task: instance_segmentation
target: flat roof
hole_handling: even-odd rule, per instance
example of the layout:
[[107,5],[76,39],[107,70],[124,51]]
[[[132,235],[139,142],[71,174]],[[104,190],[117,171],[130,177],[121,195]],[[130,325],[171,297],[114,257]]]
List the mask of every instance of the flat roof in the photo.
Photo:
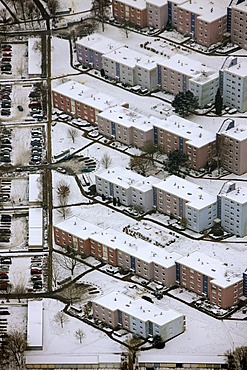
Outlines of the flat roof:
[[29,208],[29,227],[42,227],[43,223],[43,209],[41,208]]
[[33,228],[29,228],[28,243],[29,247],[42,247],[43,245],[43,228],[41,227],[31,227]]
[[167,1],[169,0],[146,0],[147,3],[158,6],[162,6],[167,5]]
[[103,179],[121,187],[121,188],[125,188],[127,189],[131,187],[133,187],[140,190],[145,191],[152,189],[152,185],[156,183],[157,181],[159,182],[161,180],[152,176],[146,177],[143,176],[125,168],[120,168],[122,167],[114,166],[116,167],[109,168],[105,170],[100,173],[96,174],[96,177]]
[[76,236],[81,239],[84,240],[88,239],[91,234],[102,230],[101,228],[82,219],[76,216],[73,216],[61,222],[53,226],[66,232]]
[[247,1],[243,1],[242,3],[238,4],[234,4],[233,3],[232,8],[234,8],[240,11],[247,12]]
[[43,301],[42,299],[40,300],[28,300],[28,306],[27,327],[27,342],[30,350],[33,346],[36,350],[38,348],[42,349],[43,343]]
[[110,107],[117,105],[125,104],[127,103],[123,101],[108,94],[98,92],[98,91],[83,84],[73,81],[68,81],[52,89],[53,92],[66,96],[76,101],[90,106],[96,109],[100,110],[104,110]]
[[128,5],[137,9],[143,10],[146,9],[146,1],[144,0],[121,0],[121,3]]
[[220,6],[216,1],[215,3],[210,0],[194,0],[190,2],[188,1],[180,5],[179,8],[183,9],[195,14],[199,15],[197,19],[209,22],[212,22],[216,20],[225,16],[226,18],[226,8],[222,6]]
[[98,243],[106,245],[112,249],[121,251],[126,253],[136,258],[149,263],[154,263],[163,267],[168,268],[175,266],[175,260],[181,258],[180,254],[176,252],[168,252],[161,248],[141,239],[137,239],[123,232],[117,231],[111,228],[107,228],[106,230],[103,230],[90,236],[90,240],[91,239]]
[[174,56],[163,58],[162,61],[159,58],[156,63],[166,68],[173,70],[190,77],[194,77],[200,75],[201,73],[208,74],[210,77],[210,73],[214,72],[214,71],[206,66],[202,63],[198,61],[192,59],[186,56],[179,54],[172,55]]
[[242,124],[237,124],[239,125],[235,126],[232,128],[221,132],[220,134],[224,134],[226,136],[234,139],[239,141],[243,141],[247,139],[247,126],[246,126]]
[[233,190],[227,193],[222,194],[222,198],[223,197],[227,199],[231,200],[238,203],[241,203],[242,205],[247,203],[247,187],[240,187],[238,186]]
[[158,58],[153,59],[153,57],[150,57],[137,51],[133,49],[131,49],[125,46],[124,46],[115,50],[104,55],[103,54],[103,59],[109,59],[113,61],[117,62],[121,64],[126,65],[133,69],[136,65],[138,65],[143,68],[152,70],[152,69],[156,68]]
[[42,188],[40,182],[41,175],[39,174],[30,174],[29,177],[29,202],[40,202],[42,199]]
[[174,134],[187,139],[187,144],[199,148],[204,146],[217,140],[216,139],[215,133],[204,129],[199,125],[193,122],[183,118],[176,115],[172,115],[163,120],[153,121],[153,125],[163,130]]
[[209,206],[216,203],[216,196],[210,194],[204,191],[202,187],[198,185],[186,180],[174,175],[171,175],[165,179],[165,180],[153,185],[153,187],[166,192],[174,195],[178,197],[187,201],[187,205],[199,210]]
[[40,48],[37,48],[36,45],[41,45],[41,37],[31,37],[33,38],[28,38],[28,74],[35,75],[39,75],[42,73],[41,66],[41,58],[42,56]]
[[94,34],[90,35],[84,37],[77,41],[76,40],[76,44],[86,47],[87,47],[92,50],[96,51],[102,54],[105,54],[109,52],[122,46],[123,46],[123,44],[110,38],[98,33],[92,33]]
[[128,296],[120,292],[113,291],[92,301],[102,306],[109,309],[110,311],[114,311],[119,309],[124,312],[133,317],[135,317],[142,321],[146,322],[150,321],[159,325],[164,325],[174,320],[184,316],[171,309],[162,309],[150,302],[145,301],[144,299],[138,298],[134,300]]
[[122,126],[127,127],[132,127],[137,128],[143,132],[147,132],[153,129],[153,124],[151,118],[144,115],[131,109],[119,106],[115,106],[113,107],[105,110],[99,114],[98,115],[98,116],[116,123]]
[[189,268],[197,271],[204,275],[208,276],[208,277],[212,278],[211,284],[212,283],[223,288],[230,286],[242,280],[242,276],[238,276],[231,270],[225,265],[221,262],[206,255],[198,251],[195,251],[180,259],[179,258],[176,262]]
[[225,72],[229,72],[227,73],[233,74],[240,77],[247,77],[247,62],[242,61],[238,63],[222,70]]

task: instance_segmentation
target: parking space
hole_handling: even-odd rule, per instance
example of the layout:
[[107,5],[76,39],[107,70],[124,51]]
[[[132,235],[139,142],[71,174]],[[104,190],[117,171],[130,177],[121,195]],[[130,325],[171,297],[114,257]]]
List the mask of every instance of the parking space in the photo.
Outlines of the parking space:
[[1,74],[4,75],[11,75],[12,73],[12,45],[2,43],[1,46]]
[[12,85],[10,84],[1,84],[0,87],[0,93],[1,111],[1,116],[5,116],[8,117],[11,115],[12,99]]
[[34,164],[38,165],[41,164],[43,156],[42,151],[43,153],[43,131],[41,127],[37,127],[39,128],[33,128],[31,131],[31,158],[29,164]]
[[[1,257],[0,260],[0,291],[7,291],[7,293],[10,289],[9,272],[10,266],[12,263],[12,261],[10,257]],[[0,314],[1,316],[1,312]]]
[[11,129],[3,128],[2,129],[0,132],[0,162],[6,163],[10,163],[11,161],[12,144],[11,143],[12,130]]

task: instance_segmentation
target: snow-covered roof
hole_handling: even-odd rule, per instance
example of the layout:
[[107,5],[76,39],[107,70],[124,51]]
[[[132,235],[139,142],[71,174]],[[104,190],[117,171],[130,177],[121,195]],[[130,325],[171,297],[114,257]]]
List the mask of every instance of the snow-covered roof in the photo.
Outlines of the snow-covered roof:
[[43,245],[43,209],[41,208],[29,208],[29,222],[28,243],[29,247],[35,246],[39,246],[42,247]]
[[41,50],[38,46],[37,48],[36,45],[41,45],[41,39],[40,37],[30,38],[28,40],[28,74],[31,75],[40,75],[42,71],[41,70],[41,59],[42,53],[41,55]]
[[92,50],[99,52],[97,53],[105,54],[111,51],[123,46],[123,44],[110,38],[98,33],[94,33],[91,35],[89,35],[82,38],[75,43],[77,44],[86,47],[87,47]]
[[73,216],[53,226],[55,227],[73,235],[74,235],[83,240],[84,240],[88,239],[91,234],[102,230],[101,228],[82,219],[76,216]]
[[147,3],[153,5],[158,6],[162,6],[167,5],[167,1],[169,0],[146,0]]
[[[196,364],[209,364],[225,364],[226,362],[226,357],[223,353],[223,355],[204,355],[200,353],[194,354],[195,355],[179,354],[177,352],[175,358],[173,354],[165,354],[163,350],[162,354],[156,352],[155,355],[155,361],[158,363],[168,363],[166,364],[177,362],[175,363]],[[149,351],[140,351],[138,354],[138,360],[139,364],[146,363],[153,363],[154,361],[153,355],[152,353],[151,355]],[[194,337],[196,341],[197,338]]]
[[206,75],[210,76],[213,71],[213,70],[207,67],[199,61],[191,59],[186,56],[179,54],[178,54],[173,55],[173,56],[157,60],[157,64],[170,69],[191,77],[193,77],[197,76],[202,73],[204,73],[205,81],[207,81],[206,76]]
[[41,175],[39,174],[30,174],[29,177],[29,202],[31,203],[40,202],[41,200],[40,196],[42,195],[41,188],[40,179]]
[[224,72],[227,72],[234,75],[241,77],[247,77],[247,62],[242,61],[238,63],[227,68],[224,68]]
[[146,9],[146,1],[144,0],[121,0],[120,2],[129,6],[137,9],[142,10]]
[[80,83],[73,81],[69,81],[58,86],[53,88],[53,92],[69,97],[69,98],[92,107],[98,110],[104,110],[112,106],[126,104],[126,102],[124,102],[120,99],[114,97],[110,95],[96,91],[92,88]]
[[123,232],[120,232],[110,228],[91,235],[90,238],[94,241],[106,245],[111,248],[115,250],[116,249],[134,257],[148,263],[152,263],[152,262],[165,268],[169,268],[175,265],[175,260],[181,258],[181,254],[174,252],[168,252],[161,248],[141,239],[137,239]]
[[113,363],[121,363],[121,354],[114,354],[110,353],[97,355],[93,354],[78,353],[74,354],[69,353],[65,353],[61,352],[55,354],[51,354],[43,353],[32,355],[28,351],[25,357],[25,363],[28,365],[37,364],[46,366],[47,364],[50,365],[56,364],[61,366],[73,364],[93,365]]
[[204,254],[197,251],[195,251],[176,261],[178,263],[196,271],[211,278],[212,278],[211,283],[221,287],[225,288],[234,284],[242,280],[242,276],[236,276],[233,271],[230,271],[223,263]]
[[133,49],[131,49],[125,46],[122,47],[117,49],[104,55],[103,54],[103,59],[111,60],[127,66],[133,69],[137,65],[145,69],[153,70],[157,65],[157,61],[151,57],[149,57]]
[[96,177],[103,179],[121,187],[121,188],[125,188],[127,189],[131,187],[144,191],[148,191],[148,190],[152,189],[152,185],[158,182],[160,182],[160,180],[152,176],[146,177],[145,177],[130,170],[116,166],[115,167],[109,168],[100,173],[96,174]]
[[232,128],[221,132],[221,134],[223,134],[228,137],[232,138],[239,141],[243,141],[247,139],[247,126],[242,124],[238,124],[238,125]]
[[140,113],[130,109],[119,106],[115,106],[115,107],[105,110],[99,114],[98,115],[98,116],[110,121],[118,124],[125,127],[132,127],[137,128],[143,132],[147,132],[153,129],[153,125],[151,119],[144,115]]
[[174,195],[178,197],[187,201],[187,205],[199,210],[209,206],[216,203],[216,197],[206,192],[198,185],[174,175],[171,175],[165,179],[165,180],[153,185],[153,187]]
[[203,71],[202,73],[191,78],[190,81],[193,82],[197,83],[199,85],[203,85],[204,83],[208,83],[219,79],[219,74],[218,72],[210,71],[205,72]]
[[141,298],[133,300],[128,296],[120,292],[113,291],[92,301],[97,304],[103,306],[111,311],[115,311],[119,309],[123,312],[131,316],[131,317],[135,317],[142,321],[147,322],[149,321],[161,326],[166,324],[173,320],[183,317],[181,314],[171,309],[162,309],[152,303],[148,302]]
[[188,144],[194,147],[199,148],[204,146],[215,141],[216,137],[214,133],[210,131],[204,129],[200,126],[193,122],[183,118],[176,115],[172,115],[163,120],[153,121],[153,125],[165,131],[170,132],[183,138],[187,139],[187,144]]
[[28,348],[31,349],[42,349],[43,343],[43,301],[42,299],[40,300],[28,300],[28,306],[27,327],[27,338]]
[[240,187],[238,186],[233,190],[224,194],[221,195],[225,198],[241,204],[247,204],[247,187]]
[[29,208],[29,227],[42,227],[43,223],[43,209],[41,208]]
[[217,2],[212,2],[212,0],[194,0],[190,2],[188,1],[178,6],[182,9],[198,15],[199,15],[197,19],[202,20],[208,22],[212,22],[216,20],[225,16],[226,18],[226,8],[218,5]]
[[246,13],[247,11],[247,1],[243,1],[242,3],[237,4],[233,4],[232,7],[238,9],[236,10],[242,11]]

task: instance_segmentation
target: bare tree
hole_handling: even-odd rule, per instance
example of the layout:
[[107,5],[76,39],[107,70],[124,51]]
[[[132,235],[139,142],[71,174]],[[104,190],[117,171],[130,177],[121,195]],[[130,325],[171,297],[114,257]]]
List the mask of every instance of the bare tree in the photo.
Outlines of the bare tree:
[[54,321],[62,326],[61,327],[62,329],[64,326],[69,320],[67,316],[63,311],[59,311],[54,317]]
[[82,340],[84,336],[84,333],[82,329],[77,329],[75,333],[75,337],[80,340],[79,341],[81,344],[82,342]]
[[237,347],[232,353],[232,351],[228,351],[226,354],[227,358],[227,362],[228,368],[230,370],[246,370],[247,368],[247,346]]
[[0,8],[0,17],[1,21],[5,24],[9,22],[10,19],[7,11],[6,8],[2,8],[1,10]]
[[147,172],[150,170],[151,166],[150,160],[144,157],[138,156],[131,158],[130,162],[130,166],[131,170],[134,170],[141,174],[141,175],[146,176]]
[[124,365],[122,368],[122,370],[134,370],[135,366],[136,356],[138,350],[140,346],[143,342],[141,338],[133,336],[129,336],[124,343],[124,346],[127,347],[127,351],[126,360],[124,361]]
[[111,2],[110,0],[93,0],[92,2],[92,6],[91,10],[94,16],[95,17],[101,21],[102,29],[103,33],[105,28],[105,26],[104,28],[105,20],[108,19]]
[[78,255],[77,250],[71,248],[67,246],[67,250],[68,254],[66,255],[61,254],[61,255],[57,257],[57,261],[60,266],[65,269],[70,271],[71,275],[73,276],[75,268],[78,264],[80,262],[76,259],[77,253]]
[[13,330],[8,333],[8,334],[5,347],[5,350],[9,357],[10,361],[14,362],[17,368],[19,369],[23,369],[24,367],[24,352],[26,351],[27,347],[27,342],[25,333],[22,332],[18,330]]
[[76,139],[79,135],[79,134],[78,130],[72,127],[71,126],[68,130],[67,134],[68,136],[72,141],[74,143]]
[[71,208],[67,206],[67,199],[59,199],[59,207],[61,207],[57,209],[58,214],[64,219],[65,219],[65,218],[70,216],[72,212],[71,213]]
[[70,193],[70,188],[68,183],[64,180],[60,180],[58,184],[56,189],[57,195],[60,201],[63,200],[67,199]]
[[47,2],[47,6],[51,15],[51,16],[55,16],[57,11],[58,11],[60,7],[59,0],[48,0]]
[[17,295],[18,299],[19,303],[20,302],[21,296],[27,291],[26,288],[24,281],[23,282],[21,278],[18,283],[12,287],[11,292]]
[[84,315],[87,316],[91,313],[92,306],[92,302],[90,301],[89,301],[84,305],[83,309]]
[[105,153],[102,158],[101,161],[101,163],[105,169],[109,168],[111,166],[112,162],[112,160],[109,154],[107,153]]

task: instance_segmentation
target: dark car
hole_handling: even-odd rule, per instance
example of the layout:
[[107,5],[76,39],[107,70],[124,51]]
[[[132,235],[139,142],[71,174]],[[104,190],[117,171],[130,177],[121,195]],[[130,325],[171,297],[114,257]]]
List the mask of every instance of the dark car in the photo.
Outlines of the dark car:
[[10,315],[9,311],[5,310],[0,310],[0,315]]
[[11,62],[11,57],[4,57],[0,60],[3,62]]
[[33,283],[33,289],[42,289],[42,285],[43,286],[41,281],[37,281]]
[[1,111],[1,115],[4,116],[10,116],[11,112],[10,114],[10,111],[7,111],[2,109]]
[[3,96],[2,94],[2,99],[3,101],[6,100],[10,101],[11,99],[11,97],[9,95],[5,94]]
[[141,298],[151,303],[154,303],[152,299],[148,296],[143,295]]
[[23,107],[20,105],[18,105],[17,108],[19,111],[23,111]]
[[1,261],[1,264],[10,264],[8,265],[12,264],[11,258],[9,257],[2,257],[0,261]]

